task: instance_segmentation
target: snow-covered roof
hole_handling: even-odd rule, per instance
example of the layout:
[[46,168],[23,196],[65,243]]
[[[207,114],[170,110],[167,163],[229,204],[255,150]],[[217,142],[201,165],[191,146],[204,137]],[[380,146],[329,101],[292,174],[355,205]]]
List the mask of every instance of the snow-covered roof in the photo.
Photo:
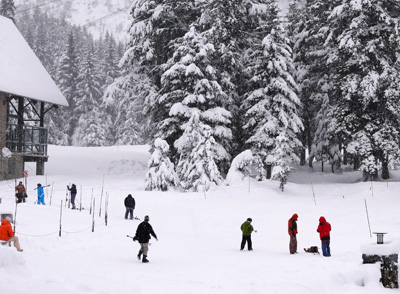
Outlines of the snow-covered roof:
[[0,16],[0,91],[3,92],[29,98],[36,100],[64,106],[68,106],[68,102],[28,44],[14,24],[10,19]]

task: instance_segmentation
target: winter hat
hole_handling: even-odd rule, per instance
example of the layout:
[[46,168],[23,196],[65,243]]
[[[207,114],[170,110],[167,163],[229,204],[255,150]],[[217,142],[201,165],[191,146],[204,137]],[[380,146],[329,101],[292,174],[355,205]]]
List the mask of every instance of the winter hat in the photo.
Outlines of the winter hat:
[[128,197],[132,197],[132,195],[130,194],[128,194]]
[[298,218],[298,216],[295,212],[295,214],[293,214],[292,218],[295,220],[299,219]]
[[149,220],[149,216],[147,214],[144,218],[144,221],[148,222]]
[[41,187],[41,184],[39,183],[36,185],[39,187]]
[[4,218],[6,219],[4,220],[7,220],[10,224],[12,222],[11,218],[8,216]]
[[252,219],[250,218],[247,219],[248,222],[252,222]]

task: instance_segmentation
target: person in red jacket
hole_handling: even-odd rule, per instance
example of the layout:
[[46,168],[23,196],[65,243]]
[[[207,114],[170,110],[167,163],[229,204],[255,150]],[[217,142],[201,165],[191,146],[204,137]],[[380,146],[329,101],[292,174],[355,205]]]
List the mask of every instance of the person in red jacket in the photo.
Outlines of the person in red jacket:
[[297,229],[297,222],[298,216],[297,214],[293,214],[293,216],[289,219],[288,224],[288,232],[290,236],[290,241],[289,246],[290,254],[297,254],[297,240],[296,236],[298,232]]
[[2,222],[0,228],[0,241],[10,241],[14,242],[14,247],[18,250],[16,251],[22,252],[23,250],[20,246],[18,237],[14,235],[14,233],[11,226],[11,219],[10,217],[6,217]]
[[330,236],[331,226],[322,215],[319,220],[319,225],[317,229],[317,231],[320,235],[321,244],[323,253],[323,256],[328,257],[332,256],[331,255],[330,250]]

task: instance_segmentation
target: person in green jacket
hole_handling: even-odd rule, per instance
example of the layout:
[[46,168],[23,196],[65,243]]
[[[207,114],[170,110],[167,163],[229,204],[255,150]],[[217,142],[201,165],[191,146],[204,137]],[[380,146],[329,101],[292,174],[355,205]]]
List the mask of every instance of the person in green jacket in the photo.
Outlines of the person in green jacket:
[[245,245],[247,241],[248,249],[249,251],[253,250],[252,246],[251,235],[254,229],[252,225],[251,224],[252,220],[253,219],[249,218],[241,225],[242,237],[241,247],[240,250],[243,250],[245,246]]

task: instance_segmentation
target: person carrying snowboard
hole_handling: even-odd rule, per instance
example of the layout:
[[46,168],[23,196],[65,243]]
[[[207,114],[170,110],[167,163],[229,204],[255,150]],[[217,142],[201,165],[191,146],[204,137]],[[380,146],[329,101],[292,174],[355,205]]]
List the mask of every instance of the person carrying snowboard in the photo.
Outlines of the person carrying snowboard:
[[241,225],[242,236],[242,240],[240,250],[243,250],[245,246],[245,245],[247,241],[248,250],[251,251],[253,250],[252,245],[251,234],[254,230],[253,226],[251,224],[252,220],[253,219],[249,218]]
[[42,186],[39,182],[37,185],[37,190],[38,198],[37,202],[38,206],[40,204],[45,205],[44,198],[44,191]]
[[140,261],[142,255],[143,255],[142,262],[145,263],[150,262],[147,258],[149,246],[149,241],[152,235],[158,242],[158,239],[152,227],[149,222],[149,216],[146,215],[143,222],[139,224],[137,228],[136,233],[133,239],[135,241],[137,240],[140,244],[141,247],[137,256]]
[[72,209],[76,209],[75,203],[75,199],[77,194],[77,189],[75,184],[72,184],[71,189],[67,184],[67,189],[70,191],[71,195],[71,199]]

